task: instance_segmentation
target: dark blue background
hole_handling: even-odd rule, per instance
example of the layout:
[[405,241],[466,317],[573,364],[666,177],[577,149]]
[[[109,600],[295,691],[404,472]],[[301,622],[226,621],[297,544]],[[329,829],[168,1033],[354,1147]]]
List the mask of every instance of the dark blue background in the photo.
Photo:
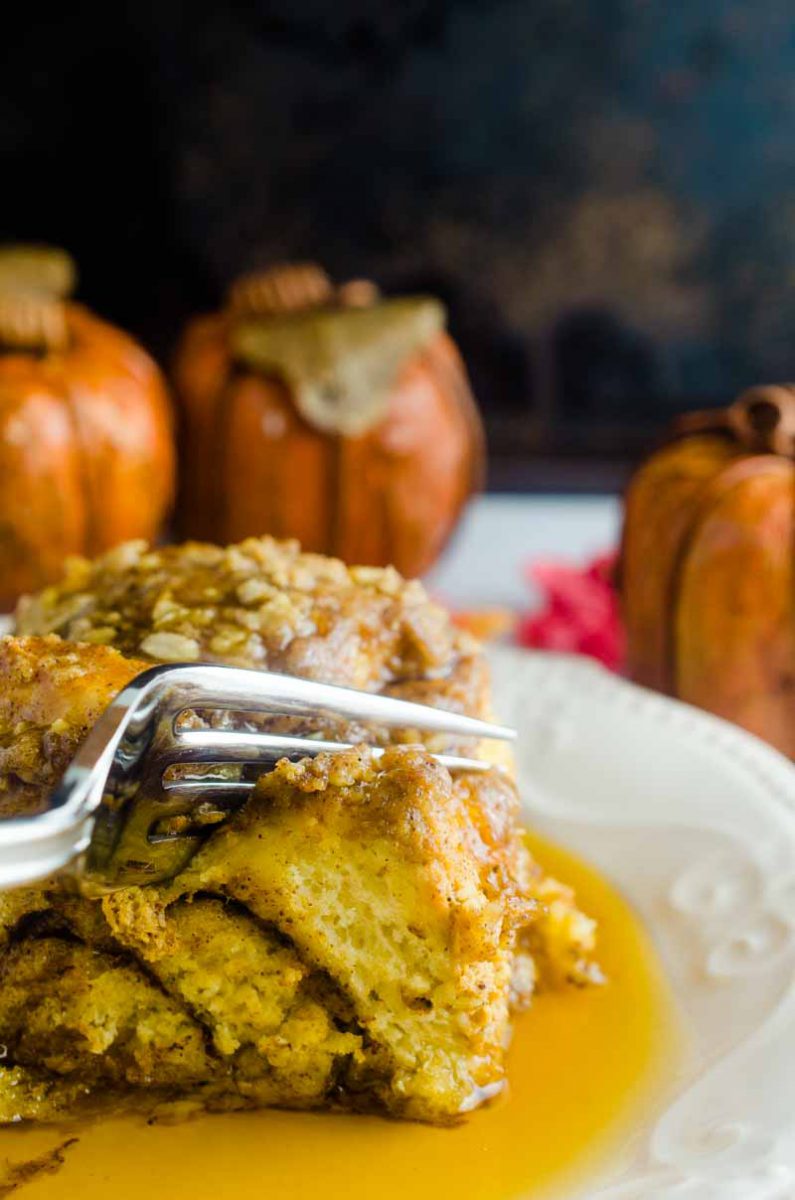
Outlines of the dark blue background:
[[714,0],[437,0],[288,0],[210,5],[142,1],[134,5],[72,5],[50,19],[38,7],[9,16],[0,51],[0,234],[65,243],[81,262],[83,298],[134,330],[164,357],[187,313],[215,304],[236,271],[284,256],[319,257],[338,276],[370,274],[391,289],[432,288],[446,299],[491,426],[497,484],[522,486],[610,482],[676,410],[729,399],[742,386],[795,375],[795,37],[791,6],[782,0],[732,4]]

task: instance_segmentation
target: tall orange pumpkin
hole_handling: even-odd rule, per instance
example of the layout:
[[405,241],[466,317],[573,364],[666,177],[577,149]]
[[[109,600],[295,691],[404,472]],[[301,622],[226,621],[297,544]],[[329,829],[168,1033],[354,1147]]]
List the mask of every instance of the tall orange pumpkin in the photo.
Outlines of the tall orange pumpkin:
[[622,562],[622,588],[630,672],[637,681],[700,706],[742,725],[795,758],[795,385],[752,388],[727,410],[694,414],[681,421],[676,439],[651,457],[639,470],[627,491]]
[[68,299],[74,280],[73,262],[61,251],[39,247],[0,247],[0,610],[10,608],[21,593],[38,588],[60,576],[66,555],[81,553],[93,555],[129,538],[154,538],[172,499],[174,484],[174,455],[169,402],[162,377],[154,363],[130,337]]
[[360,280],[335,289],[321,269],[310,264],[282,267],[242,278],[232,287],[225,311],[190,323],[175,358],[174,382],[182,407],[182,488],[179,509],[182,534],[225,543],[264,533],[299,539],[305,549],[331,554],[353,563],[394,566],[412,576],[426,570],[444,546],[468,497],[480,482],[483,458],[482,428],[460,356],[444,328],[444,309],[430,298],[380,299],[374,286]]

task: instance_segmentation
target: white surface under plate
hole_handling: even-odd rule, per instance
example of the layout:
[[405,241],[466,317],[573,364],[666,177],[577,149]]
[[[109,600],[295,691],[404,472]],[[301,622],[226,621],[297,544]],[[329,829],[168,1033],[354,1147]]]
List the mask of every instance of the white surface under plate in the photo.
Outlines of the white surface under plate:
[[576,1194],[596,1200],[795,1200],[795,767],[754,738],[709,715],[634,687],[586,660],[505,649],[491,655],[500,715],[520,729],[518,760],[521,788],[533,827],[588,859],[617,884],[642,916],[658,947],[690,1035],[682,1084],[674,1099],[639,1131],[637,1156],[631,1167]]

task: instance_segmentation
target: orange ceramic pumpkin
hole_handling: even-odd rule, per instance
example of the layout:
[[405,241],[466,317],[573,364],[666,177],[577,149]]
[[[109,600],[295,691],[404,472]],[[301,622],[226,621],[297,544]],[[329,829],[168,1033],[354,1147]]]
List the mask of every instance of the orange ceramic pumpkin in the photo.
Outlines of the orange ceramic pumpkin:
[[622,561],[622,588],[631,676],[639,682],[706,708],[751,730],[791,756],[795,756],[795,387],[789,385],[751,389],[727,410],[695,414],[681,421],[677,438],[643,465],[628,488]]
[[171,501],[174,481],[174,456],[169,403],[162,378],[154,363],[131,338],[68,299],[75,276],[71,260],[61,251],[35,247],[0,247],[0,610],[11,606],[20,593],[40,587],[60,575],[65,557],[77,553],[92,555],[126,539],[155,537]]
[[180,519],[182,534],[224,543],[263,533],[299,539],[305,549],[336,555],[350,563],[393,564],[407,576],[423,572],[439,554],[482,473],[483,434],[463,363],[444,327],[444,310],[434,299],[412,298],[381,301],[373,285],[359,281],[335,289],[319,267],[297,264],[242,278],[232,287],[226,311],[190,323],[176,356],[174,377],[183,415]]

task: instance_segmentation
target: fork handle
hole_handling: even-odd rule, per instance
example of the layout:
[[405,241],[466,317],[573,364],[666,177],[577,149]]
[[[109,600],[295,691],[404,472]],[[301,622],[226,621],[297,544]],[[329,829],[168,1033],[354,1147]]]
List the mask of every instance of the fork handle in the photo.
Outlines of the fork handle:
[[16,887],[33,884],[62,869],[79,856],[89,846],[93,825],[93,816],[77,815],[55,809],[27,817],[0,819],[0,891]]

